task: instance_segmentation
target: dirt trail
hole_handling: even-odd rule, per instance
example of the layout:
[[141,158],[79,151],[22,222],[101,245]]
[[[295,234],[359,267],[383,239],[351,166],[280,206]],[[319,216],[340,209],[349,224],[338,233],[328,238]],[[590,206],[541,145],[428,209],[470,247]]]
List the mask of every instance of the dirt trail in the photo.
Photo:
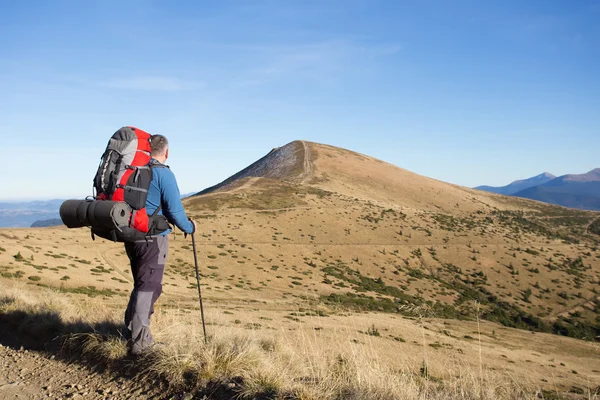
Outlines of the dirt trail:
[[29,351],[22,348],[16,349],[0,344],[0,399],[23,399],[27,400],[48,399],[73,399],[112,400],[152,398],[158,399],[162,397],[158,388],[145,388],[137,387],[130,381],[121,377],[116,377],[104,372],[93,371],[93,368],[75,363],[70,363],[57,359],[53,355],[43,352]]
[[228,211],[202,212],[197,215],[217,215],[228,216],[240,214],[260,214],[280,212],[288,211],[311,210],[335,210],[346,211],[348,207],[326,206],[299,206],[295,207],[274,208],[262,209],[242,209],[234,211]]
[[301,175],[302,181],[301,179],[301,184],[303,184],[313,177],[314,171],[313,165],[311,159],[312,159],[312,155],[310,147],[304,140],[302,142],[304,149],[304,160],[303,164],[304,170],[303,174]]
[[129,264],[127,262],[126,264],[121,266],[117,265],[111,261],[110,260],[107,255],[107,251],[104,252],[101,252],[101,256],[104,261],[119,275],[126,280],[131,283],[133,283],[133,279],[131,275],[131,274],[121,271],[121,269],[119,268],[128,267]]
[[594,233],[590,231],[590,228],[593,223],[599,220],[600,220],[600,218],[596,219],[594,219],[586,225],[585,232],[588,233],[592,234]]
[[600,296],[596,296],[595,298],[588,299],[584,299],[584,300],[568,307],[558,311],[554,312],[544,319],[550,320],[554,320],[559,317],[569,317],[571,312],[573,312],[586,306],[587,305],[589,309],[594,309],[595,301],[600,301]]
[[259,177],[251,177],[242,185],[229,191],[229,193],[235,193],[244,190],[253,186],[259,180],[263,178]]

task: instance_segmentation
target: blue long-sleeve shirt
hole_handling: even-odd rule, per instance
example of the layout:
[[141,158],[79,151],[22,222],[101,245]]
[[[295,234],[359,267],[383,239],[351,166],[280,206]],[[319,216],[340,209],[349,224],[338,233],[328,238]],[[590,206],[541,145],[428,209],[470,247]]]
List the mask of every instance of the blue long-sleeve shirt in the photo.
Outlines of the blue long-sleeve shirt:
[[[187,217],[181,201],[180,193],[175,176],[169,168],[165,167],[154,167],[152,170],[153,176],[149,188],[146,204],[146,211],[150,217],[161,203],[162,207],[158,214],[166,217],[169,222],[175,225],[184,232],[192,234],[194,227]],[[171,232],[167,230],[159,235],[165,235]]]

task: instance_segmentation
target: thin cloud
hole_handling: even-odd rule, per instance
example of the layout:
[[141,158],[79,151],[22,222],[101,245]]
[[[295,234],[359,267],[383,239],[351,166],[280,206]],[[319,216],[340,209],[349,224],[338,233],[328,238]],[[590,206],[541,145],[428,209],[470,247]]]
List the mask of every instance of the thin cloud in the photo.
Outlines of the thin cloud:
[[137,76],[139,77],[123,78],[109,80],[99,83],[99,86],[115,89],[128,90],[153,91],[172,92],[195,89],[202,85],[196,83],[183,81],[179,79],[170,77],[148,76]]
[[402,50],[402,46],[393,44],[387,45],[367,46],[345,41],[326,41],[324,42],[284,46],[252,47],[252,63],[256,66],[248,70],[244,79],[239,80],[238,84],[244,86],[262,84],[273,80],[289,78],[311,80],[326,80],[335,79],[342,72],[372,59],[394,55]]

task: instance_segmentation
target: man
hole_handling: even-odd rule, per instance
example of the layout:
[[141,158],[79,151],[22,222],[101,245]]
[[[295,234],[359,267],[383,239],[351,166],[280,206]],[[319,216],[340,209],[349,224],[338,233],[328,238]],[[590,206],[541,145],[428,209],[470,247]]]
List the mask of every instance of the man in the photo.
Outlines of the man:
[[[134,286],[125,315],[126,337],[129,341],[129,350],[131,354],[138,355],[154,345],[154,341],[150,332],[150,317],[154,310],[154,304],[162,292],[162,283],[168,248],[168,234],[172,231],[169,229],[147,240],[125,243],[125,248],[130,261],[134,282]],[[159,206],[158,214],[164,215],[170,223],[175,225],[184,232],[190,234],[195,231],[195,223],[187,218],[181,201],[179,189],[173,172],[164,164],[168,157],[168,142],[165,136],[159,135],[153,135],[151,139],[151,150],[152,180],[149,187],[146,208],[148,215],[152,215]]]

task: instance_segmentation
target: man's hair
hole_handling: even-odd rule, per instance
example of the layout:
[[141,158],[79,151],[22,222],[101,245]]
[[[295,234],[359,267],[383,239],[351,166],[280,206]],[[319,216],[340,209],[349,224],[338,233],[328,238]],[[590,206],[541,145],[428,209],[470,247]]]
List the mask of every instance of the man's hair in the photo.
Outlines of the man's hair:
[[151,156],[160,156],[164,154],[168,147],[168,141],[166,137],[162,135],[158,134],[154,135],[153,134],[150,141],[151,151]]

